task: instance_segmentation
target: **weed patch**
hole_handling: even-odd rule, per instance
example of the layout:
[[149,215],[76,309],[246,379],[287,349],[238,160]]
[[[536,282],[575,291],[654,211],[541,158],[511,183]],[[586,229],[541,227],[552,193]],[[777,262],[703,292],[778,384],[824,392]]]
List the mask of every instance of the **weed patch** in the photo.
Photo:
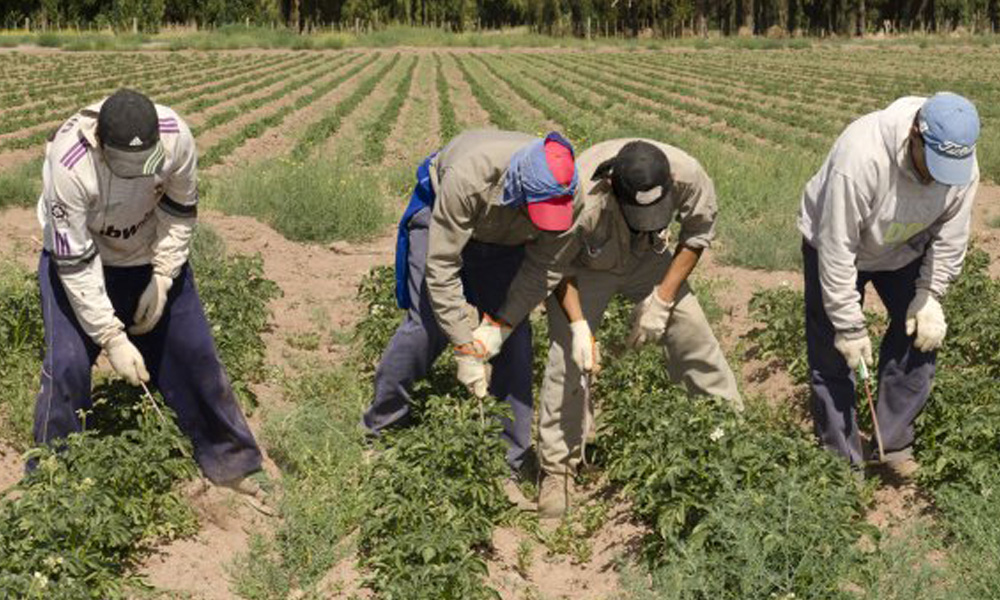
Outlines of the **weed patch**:
[[388,220],[387,204],[381,200],[377,180],[367,172],[349,164],[347,160],[314,157],[301,162],[283,159],[239,171],[224,186],[212,187],[210,201],[228,213],[253,216],[269,224],[287,238],[298,241],[328,242],[334,240],[356,240],[372,237]]

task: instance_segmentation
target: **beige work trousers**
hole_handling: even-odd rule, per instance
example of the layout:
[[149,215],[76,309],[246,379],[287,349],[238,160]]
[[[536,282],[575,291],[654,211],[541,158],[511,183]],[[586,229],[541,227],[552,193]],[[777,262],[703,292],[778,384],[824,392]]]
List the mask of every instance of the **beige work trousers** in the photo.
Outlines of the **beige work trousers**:
[[[572,336],[567,317],[553,294],[546,303],[550,340],[550,345],[546,369],[541,391],[538,446],[540,466],[544,472],[554,475],[573,474],[581,460],[585,426],[593,422],[590,403],[586,401],[585,381],[571,357]],[[742,410],[742,403],[735,377],[696,297],[686,283],[680,289],[664,335],[659,342],[663,348],[667,371],[674,382],[684,384],[689,393],[716,396],[729,400],[737,410]],[[592,331],[598,330],[608,303],[617,292],[636,302],[643,300],[662,279],[671,261],[671,254],[661,255],[650,254],[630,273],[623,275],[584,269],[576,275],[583,313]]]

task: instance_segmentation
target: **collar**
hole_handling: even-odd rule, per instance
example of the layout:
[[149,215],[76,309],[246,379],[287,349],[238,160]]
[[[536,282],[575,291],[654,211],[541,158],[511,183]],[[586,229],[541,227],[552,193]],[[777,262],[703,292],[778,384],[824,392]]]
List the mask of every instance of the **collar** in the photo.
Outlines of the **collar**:
[[81,119],[80,118],[79,129],[80,135],[85,139],[92,149],[99,149],[96,133],[98,115],[105,100],[103,100],[88,106],[80,111]]

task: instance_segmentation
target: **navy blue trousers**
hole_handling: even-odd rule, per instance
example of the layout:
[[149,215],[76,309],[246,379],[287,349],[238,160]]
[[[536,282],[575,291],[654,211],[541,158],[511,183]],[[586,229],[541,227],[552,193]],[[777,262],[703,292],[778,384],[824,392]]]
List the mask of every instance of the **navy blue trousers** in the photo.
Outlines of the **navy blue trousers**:
[[[881,342],[877,369],[879,386],[876,412],[886,452],[910,446],[914,439],[913,422],[925,406],[930,394],[935,370],[936,352],[921,352],[913,346],[913,338],[905,333],[906,311],[916,292],[915,286],[922,262],[922,257],[895,271],[858,272],[857,288],[864,299],[864,286],[870,281],[889,313],[889,326]],[[805,278],[806,331],[812,400],[811,405],[816,434],[821,444],[858,465],[864,460],[856,417],[856,379],[842,355],[834,347],[835,330],[824,308],[819,276],[817,251],[804,241],[802,246]]]
[[[142,336],[128,336],[142,355],[154,386],[161,392],[165,401],[177,415],[179,428],[192,440],[195,458],[206,477],[216,483],[234,480],[261,469],[261,453],[240,409],[216,350],[189,265],[185,265],[170,290],[162,317],[153,330]],[[101,350],[80,327],[49,253],[43,251],[38,270],[42,301],[46,351],[34,418],[34,437],[37,444],[45,444],[82,429],[78,411],[91,408],[91,369]],[[104,269],[105,287],[118,318],[128,327],[131,323],[139,298],[153,275],[151,265],[132,267],[108,267]]]
[[[448,338],[438,324],[430,303],[425,276],[431,208],[424,208],[414,215],[409,223],[408,285],[411,306],[383,354],[375,374],[375,399],[362,417],[364,425],[374,433],[391,426],[405,424],[409,419],[411,392],[414,382],[426,376],[435,360],[448,344]],[[493,359],[490,393],[509,402],[515,419],[504,419],[504,438],[508,445],[507,460],[512,469],[518,470],[531,443],[532,403],[532,353],[530,324],[525,320],[513,330],[498,356]],[[470,241],[463,252],[462,282],[466,299],[480,310],[494,314],[500,307],[519,267],[524,254],[523,247],[505,246]]]

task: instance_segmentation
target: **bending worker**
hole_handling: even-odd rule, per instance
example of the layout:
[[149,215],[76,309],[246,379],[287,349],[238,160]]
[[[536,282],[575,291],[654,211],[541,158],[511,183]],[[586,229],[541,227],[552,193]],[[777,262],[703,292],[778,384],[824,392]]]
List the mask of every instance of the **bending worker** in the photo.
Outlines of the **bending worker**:
[[101,102],[81,110],[58,129],[47,145],[38,215],[45,239],[39,269],[46,349],[34,422],[34,441],[46,444],[82,429],[78,411],[91,406],[91,368],[103,348],[116,372],[133,385],[151,381],[177,415],[179,427],[192,440],[196,459],[208,479],[253,494],[257,485],[243,477],[261,468],[261,453],[239,407],[219,358],[195,285],[188,257],[197,211],[197,159],[193,136],[184,121],[172,109],[157,105],[142,94],[123,88]]
[[[598,366],[592,332],[599,327],[609,301],[618,292],[637,302],[629,342],[634,347],[650,341],[663,345],[667,368],[673,381],[682,382],[691,393],[723,397],[741,411],[742,403],[734,376],[698,302],[686,282],[704,250],[713,239],[717,207],[713,183],[697,161],[683,151],[663,143],[639,139],[619,139],[599,143],[581,154],[576,164],[585,182],[576,193],[574,228],[566,234],[529,246],[528,255],[496,320],[519,324],[532,308],[566,279],[546,303],[551,342],[541,396],[539,461],[543,475],[539,497],[539,513],[542,518],[560,518],[567,509],[575,470],[581,459],[586,423],[593,419],[585,399],[587,379],[581,375]],[[496,323],[485,321],[475,332],[491,352],[496,352]],[[681,226],[676,252],[670,251],[667,228],[676,216]]]
[[[572,145],[554,132],[541,139],[520,133],[490,130],[465,132],[457,136],[439,152],[426,159],[417,170],[417,184],[399,227],[396,262],[398,304],[409,311],[384,353],[375,373],[375,398],[362,420],[372,433],[409,420],[411,388],[416,380],[425,376],[436,359],[449,343],[454,347],[459,380],[478,397],[487,395],[486,356],[473,339],[472,326],[466,319],[466,301],[488,314],[497,312],[522,261],[525,244],[537,239],[541,232],[559,232],[568,229],[572,221],[572,197],[577,184]],[[527,322],[504,335],[511,338],[494,363],[490,390],[495,397],[508,400],[513,410],[514,420],[504,420],[508,464],[517,473],[530,446],[532,416],[532,363],[531,332]]]
[[865,284],[871,282],[889,313],[889,325],[881,344],[878,369],[879,392],[876,413],[888,461],[906,472],[912,469],[913,422],[929,398],[937,353],[947,329],[940,301],[961,269],[969,240],[970,216],[979,178],[975,149],[981,125],[975,108],[965,97],[942,92],[930,98],[905,97],[850,124],[835,143],[823,166],[805,187],[799,219],[805,275],[806,326],[815,428],[820,443],[859,466],[865,459],[856,420],[854,369],[872,363],[872,348],[862,307]]

